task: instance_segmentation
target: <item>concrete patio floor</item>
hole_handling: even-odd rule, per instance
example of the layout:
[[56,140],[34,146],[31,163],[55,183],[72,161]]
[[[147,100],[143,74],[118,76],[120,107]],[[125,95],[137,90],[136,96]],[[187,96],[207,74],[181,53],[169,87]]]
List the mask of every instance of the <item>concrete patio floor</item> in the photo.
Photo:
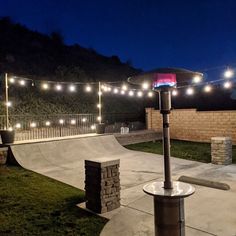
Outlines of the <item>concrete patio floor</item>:
[[[113,135],[104,135],[106,136],[84,137],[67,140],[61,140],[38,143],[13,145],[11,149],[19,164],[26,168],[79,188],[84,190],[84,160],[104,157],[112,159],[120,159],[121,201],[121,207],[113,212],[103,214],[104,217],[111,218],[102,231],[101,236],[115,236],[120,235],[124,236],[141,235],[154,235],[153,202],[152,197],[145,194],[142,189],[143,185],[150,182],[157,181],[161,181],[163,177],[163,158],[159,155],[127,150],[118,143]],[[182,175],[201,178],[223,182],[229,184],[231,189],[227,191],[198,186],[196,186],[196,193],[185,200],[186,226],[186,236],[214,235],[231,236],[236,236],[236,165],[223,166],[184,160],[175,158],[171,158],[173,180],[177,180]]]

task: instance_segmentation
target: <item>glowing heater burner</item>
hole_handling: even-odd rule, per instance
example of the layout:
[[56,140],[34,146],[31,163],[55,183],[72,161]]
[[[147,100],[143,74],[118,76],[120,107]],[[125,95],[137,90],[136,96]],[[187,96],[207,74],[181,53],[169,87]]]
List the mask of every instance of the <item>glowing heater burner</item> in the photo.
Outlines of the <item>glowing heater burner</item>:
[[158,89],[162,88],[175,87],[177,83],[176,78],[176,74],[166,73],[158,73],[154,75],[154,80],[152,85],[153,87],[153,89]]

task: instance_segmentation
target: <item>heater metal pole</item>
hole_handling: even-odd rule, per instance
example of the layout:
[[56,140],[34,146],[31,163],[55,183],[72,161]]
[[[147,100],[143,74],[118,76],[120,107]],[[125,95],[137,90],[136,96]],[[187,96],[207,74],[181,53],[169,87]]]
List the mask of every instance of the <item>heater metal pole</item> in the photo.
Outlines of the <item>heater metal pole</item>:
[[163,144],[164,164],[164,188],[167,189],[172,189],[171,171],[170,162],[170,142],[169,123],[169,117],[171,106],[171,93],[168,89],[164,89],[159,92],[159,96],[160,112],[162,114],[163,120]]

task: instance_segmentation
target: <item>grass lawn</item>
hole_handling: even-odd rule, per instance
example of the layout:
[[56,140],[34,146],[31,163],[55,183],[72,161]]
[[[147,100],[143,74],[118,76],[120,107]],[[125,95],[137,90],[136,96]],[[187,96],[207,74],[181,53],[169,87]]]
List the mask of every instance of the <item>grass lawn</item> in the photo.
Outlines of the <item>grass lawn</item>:
[[[190,160],[194,160],[207,163],[211,162],[211,147],[209,143],[202,143],[185,141],[175,140],[171,140],[171,156]],[[160,141],[154,142],[156,143],[150,142],[127,145],[126,148],[133,150],[147,152],[153,153],[162,154],[162,142]],[[236,147],[234,144],[233,149],[233,163],[236,163]]]
[[75,206],[84,200],[84,192],[80,190],[30,171],[28,171],[20,167],[0,166],[0,235],[14,236],[23,235],[45,235],[49,236],[58,235],[83,235],[94,236],[98,235],[107,221],[108,220],[89,213]]

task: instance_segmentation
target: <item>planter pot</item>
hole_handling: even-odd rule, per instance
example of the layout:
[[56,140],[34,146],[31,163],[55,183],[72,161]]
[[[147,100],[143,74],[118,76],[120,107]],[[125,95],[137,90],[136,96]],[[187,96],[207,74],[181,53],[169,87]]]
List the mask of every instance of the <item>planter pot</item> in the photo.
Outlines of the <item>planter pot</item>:
[[2,144],[9,144],[14,142],[15,133],[14,129],[13,131],[7,130],[0,130],[1,140],[2,138]]
[[99,124],[96,124],[96,133],[99,134],[104,134],[105,132],[105,124],[103,123]]

